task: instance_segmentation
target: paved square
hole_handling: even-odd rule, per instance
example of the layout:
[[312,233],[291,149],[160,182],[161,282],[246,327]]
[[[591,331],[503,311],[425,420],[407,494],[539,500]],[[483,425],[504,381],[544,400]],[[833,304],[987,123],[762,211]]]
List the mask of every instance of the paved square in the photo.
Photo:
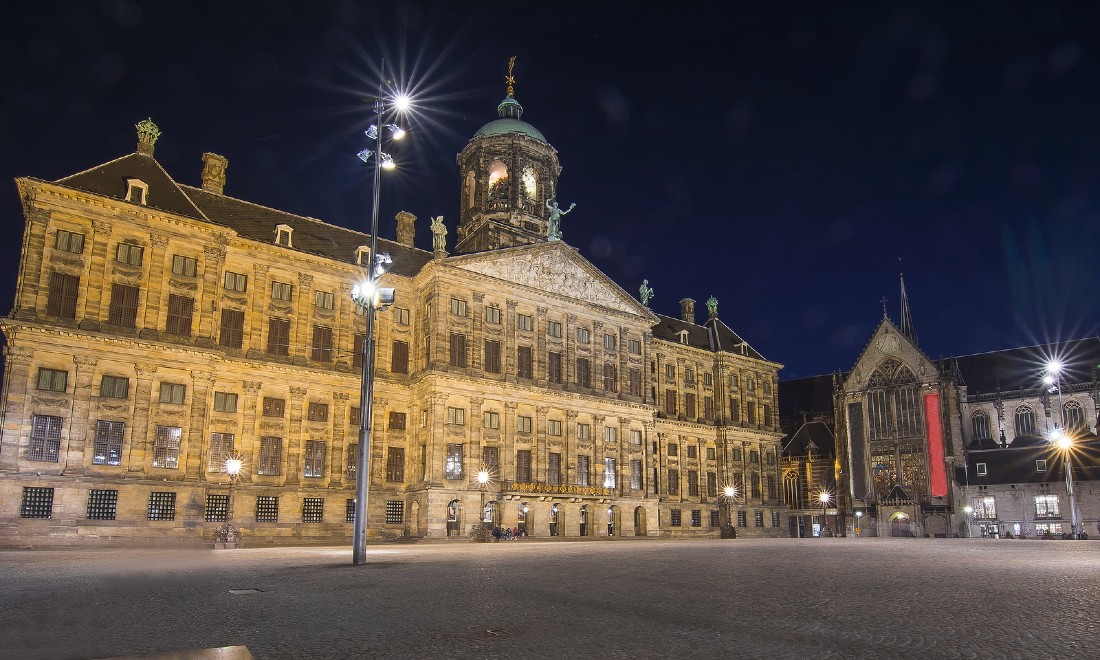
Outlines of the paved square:
[[738,540],[726,541],[506,542],[369,546],[369,564],[350,566],[350,548],[247,549],[234,551],[90,550],[0,552],[0,658],[88,658],[159,653],[192,648],[246,645],[256,658],[782,657],[1097,657],[1100,543],[1092,541],[871,539]]

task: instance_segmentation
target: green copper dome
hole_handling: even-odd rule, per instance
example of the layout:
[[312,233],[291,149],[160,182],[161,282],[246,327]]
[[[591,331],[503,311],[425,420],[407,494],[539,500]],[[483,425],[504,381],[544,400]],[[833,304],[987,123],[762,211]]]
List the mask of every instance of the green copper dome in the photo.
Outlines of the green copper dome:
[[499,119],[492,121],[485,125],[476,132],[474,136],[491,135],[505,135],[511,133],[517,133],[525,135],[544,143],[548,143],[543,134],[530,124],[521,120],[523,108],[513,96],[509,95],[497,106]]

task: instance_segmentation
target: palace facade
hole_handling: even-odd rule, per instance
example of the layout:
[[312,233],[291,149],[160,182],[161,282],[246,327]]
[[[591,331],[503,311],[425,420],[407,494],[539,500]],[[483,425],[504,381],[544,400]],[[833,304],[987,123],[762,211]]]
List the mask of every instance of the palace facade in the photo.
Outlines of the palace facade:
[[[60,180],[17,179],[26,222],[15,305],[0,324],[7,342],[0,437],[0,545],[207,542],[226,519],[242,527],[245,543],[350,543],[353,520],[364,316],[349,294],[371,260],[369,235],[226,196],[227,158],[204,153],[200,187],[178,184],[154,158],[159,129],[149,121],[139,122],[137,151]],[[480,129],[457,157],[462,188],[454,256],[438,235],[433,252],[414,247],[416,217],[398,213],[396,238],[377,241],[393,262],[382,283],[395,289],[396,304],[379,316],[367,537],[470,538],[489,525],[524,528],[530,536],[716,536],[727,521],[748,536],[786,536],[786,514],[779,491],[778,369],[721,321],[712,297],[705,322],[696,323],[694,301],[684,298],[679,318],[653,313],[562,240],[553,201],[560,171],[556,150],[523,117],[510,89],[495,119]],[[231,455],[243,457],[244,469],[232,489],[225,461]]]

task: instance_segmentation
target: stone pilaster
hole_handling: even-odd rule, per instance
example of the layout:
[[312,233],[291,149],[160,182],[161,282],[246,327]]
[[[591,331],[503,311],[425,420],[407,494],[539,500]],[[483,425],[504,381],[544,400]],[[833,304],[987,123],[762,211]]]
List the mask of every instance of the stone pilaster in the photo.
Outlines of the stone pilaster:
[[505,440],[501,458],[503,479],[514,480],[515,476],[515,457],[516,449],[515,440],[517,424],[517,414],[518,404],[507,400],[504,405],[505,409],[504,419],[502,423],[502,436]]
[[[202,344],[213,346],[216,340],[216,309],[219,305],[226,254],[226,248],[222,245],[204,246],[204,257],[203,278],[201,287],[203,294],[197,303],[199,316],[198,330],[196,336]],[[249,282],[249,290],[253,289],[254,283]]]
[[95,441],[95,430],[92,426],[91,406],[92,383],[98,359],[86,356],[73,356],[74,367],[72,411],[69,422],[69,436],[65,454],[62,460],[64,475],[83,475],[86,470],[86,453],[88,446]]
[[346,431],[350,417],[349,403],[350,394],[343,392],[333,392],[333,427],[331,439],[331,448],[327,473],[329,485],[336,487],[344,485],[346,480],[346,466],[348,441]]
[[[290,400],[288,401],[289,415],[286,464],[287,470],[285,483],[289,485],[297,485],[301,483],[303,470],[302,461],[302,453],[304,448],[305,422],[305,412],[306,400],[309,390],[303,387],[290,387]],[[363,451],[362,446],[359,451]]]
[[547,437],[547,415],[550,407],[544,406],[537,406],[536,411],[535,428],[533,429],[535,437],[534,448],[532,455],[533,462],[532,469],[532,476],[535,482],[546,483],[547,477],[548,456]]
[[169,242],[167,236],[151,234],[148,264],[147,290],[145,292],[145,306],[143,320],[139,320],[137,330],[145,336],[151,333],[155,336],[161,326],[160,315],[162,308],[162,303],[166,298],[167,281],[171,273],[171,265],[166,263],[166,248]]
[[187,445],[185,463],[186,468],[184,478],[188,480],[205,480],[209,445],[209,412],[212,401],[212,387],[216,379],[213,373],[192,371],[191,400],[189,422],[185,427],[187,434]]
[[13,472],[17,470],[20,453],[30,435],[24,430],[30,428],[31,422],[30,398],[27,393],[31,390],[31,366],[34,356],[26,349],[8,344],[5,348],[6,376],[3,393],[7,410],[3,417],[3,430],[0,436],[0,470]]
[[[313,308],[313,275],[303,273],[299,273],[297,288],[291,303],[295,311],[292,317],[292,347],[295,342],[302,347],[299,351],[304,351],[307,364],[312,353],[311,348],[313,340],[313,316],[311,312]],[[296,360],[302,354],[296,355],[292,349],[291,354]]]
[[[157,371],[157,366],[135,366],[135,378],[133,396],[134,408],[130,436],[131,443],[127,468],[127,472],[135,476],[143,476],[152,465],[151,450],[155,441],[155,430],[152,425],[150,412],[154,407],[153,380]],[[185,451],[190,442],[185,436],[181,441],[181,452]]]
[[256,357],[266,351],[266,329],[263,325],[270,319],[265,309],[265,302],[267,298],[263,293],[267,291],[268,283],[269,264],[253,264],[252,282],[247,293],[249,301],[248,309],[250,313],[246,315],[247,326],[246,330],[244,348],[250,357]]
[[[107,265],[110,258],[109,251],[112,234],[112,224],[101,221],[93,221],[93,233],[85,273],[81,280],[84,300],[84,314],[77,313],[77,318],[81,328],[96,330],[102,326],[102,309],[108,297],[111,287],[107,285],[108,280]],[[89,285],[93,281],[99,281],[104,284],[97,289]]]

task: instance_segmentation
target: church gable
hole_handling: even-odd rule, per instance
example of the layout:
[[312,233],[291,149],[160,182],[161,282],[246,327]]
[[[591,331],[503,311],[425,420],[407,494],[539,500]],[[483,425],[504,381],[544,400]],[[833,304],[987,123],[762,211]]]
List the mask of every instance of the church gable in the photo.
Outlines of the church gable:
[[519,285],[529,287],[611,309],[656,320],[652,313],[570,248],[558,243],[549,243],[457,257],[448,260],[449,266],[478,273]]
[[884,318],[859,357],[844,384],[844,389],[850,392],[857,391],[870,387],[878,387],[909,382],[927,382],[935,372],[935,368],[921,350],[887,318]]

